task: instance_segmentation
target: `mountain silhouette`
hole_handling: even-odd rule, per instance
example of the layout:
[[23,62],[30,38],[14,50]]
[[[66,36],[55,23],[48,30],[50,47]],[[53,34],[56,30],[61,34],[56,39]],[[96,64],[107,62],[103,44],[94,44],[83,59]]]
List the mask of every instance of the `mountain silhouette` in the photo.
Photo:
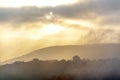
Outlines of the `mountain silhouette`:
[[57,46],[49,47],[36,50],[20,57],[15,58],[10,60],[8,60],[4,62],[3,63],[3,64],[10,63],[17,61],[29,61],[35,58],[37,58],[41,60],[53,60],[58,59],[56,60],[67,59],[71,59],[72,56],[76,55],[81,56],[81,58],[97,59],[101,59],[112,58],[119,57],[120,55],[120,44],[92,44],[94,45],[90,44],[92,45],[71,45]]

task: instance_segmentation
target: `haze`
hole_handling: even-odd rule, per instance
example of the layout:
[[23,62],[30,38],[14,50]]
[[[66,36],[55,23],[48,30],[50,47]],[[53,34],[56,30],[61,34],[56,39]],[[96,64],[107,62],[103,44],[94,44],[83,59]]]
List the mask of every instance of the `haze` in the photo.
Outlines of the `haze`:
[[111,43],[120,43],[120,15],[119,17],[120,11],[120,1],[118,0],[63,0],[33,0],[5,0],[1,0],[0,3],[0,61],[4,61],[10,59],[24,55],[30,52],[44,47],[60,45],[82,45],[86,44]]

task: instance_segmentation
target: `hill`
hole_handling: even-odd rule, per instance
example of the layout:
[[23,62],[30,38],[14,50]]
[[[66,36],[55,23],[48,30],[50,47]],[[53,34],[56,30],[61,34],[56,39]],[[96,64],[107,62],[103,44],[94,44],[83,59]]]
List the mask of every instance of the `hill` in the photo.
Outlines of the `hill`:
[[56,60],[65,59],[70,59],[72,56],[77,55],[81,57],[82,58],[97,59],[101,59],[112,58],[119,57],[120,55],[120,44],[95,44],[91,45],[73,45],[57,46],[49,47],[36,50],[30,53],[29,53],[26,55],[19,57],[18,57],[14,59],[9,60],[4,62],[4,64],[7,63],[9,63],[17,61],[29,61],[35,58],[37,58],[41,60],[53,60],[58,59]]

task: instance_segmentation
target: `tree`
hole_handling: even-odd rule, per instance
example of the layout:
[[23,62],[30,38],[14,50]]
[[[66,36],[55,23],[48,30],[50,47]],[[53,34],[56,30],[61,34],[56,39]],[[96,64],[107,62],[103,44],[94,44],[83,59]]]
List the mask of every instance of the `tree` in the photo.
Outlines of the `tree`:
[[78,62],[80,61],[80,57],[78,56],[73,56],[73,61]]

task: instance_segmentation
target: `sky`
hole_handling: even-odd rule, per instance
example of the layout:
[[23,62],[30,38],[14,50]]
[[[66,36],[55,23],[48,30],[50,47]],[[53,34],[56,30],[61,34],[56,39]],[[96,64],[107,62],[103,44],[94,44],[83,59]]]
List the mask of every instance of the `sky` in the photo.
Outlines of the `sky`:
[[51,46],[62,45],[80,45],[88,44],[109,43],[119,43],[120,41],[120,15],[119,17],[120,11],[120,0],[0,0],[0,61],[3,61],[17,57],[27,54],[32,51],[45,47]]

